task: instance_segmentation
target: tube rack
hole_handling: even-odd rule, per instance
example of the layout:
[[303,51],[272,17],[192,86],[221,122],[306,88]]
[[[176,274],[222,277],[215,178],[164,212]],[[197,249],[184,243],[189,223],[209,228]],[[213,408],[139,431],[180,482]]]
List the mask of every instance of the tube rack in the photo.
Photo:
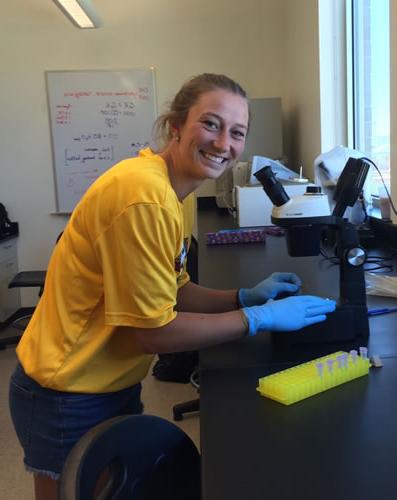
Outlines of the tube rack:
[[341,351],[322,357],[313,360],[264,377],[259,379],[259,383],[257,390],[261,395],[287,405],[294,403],[349,381],[368,374],[370,365],[370,361],[366,355],[366,348],[360,348],[360,357],[354,350],[349,353]]

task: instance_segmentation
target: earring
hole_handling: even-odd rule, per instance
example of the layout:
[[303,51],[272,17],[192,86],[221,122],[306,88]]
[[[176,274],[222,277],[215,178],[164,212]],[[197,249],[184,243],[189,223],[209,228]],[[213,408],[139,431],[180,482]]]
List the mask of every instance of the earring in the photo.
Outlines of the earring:
[[177,135],[175,137],[176,142],[180,143],[178,142],[180,142],[180,137],[181,136]]

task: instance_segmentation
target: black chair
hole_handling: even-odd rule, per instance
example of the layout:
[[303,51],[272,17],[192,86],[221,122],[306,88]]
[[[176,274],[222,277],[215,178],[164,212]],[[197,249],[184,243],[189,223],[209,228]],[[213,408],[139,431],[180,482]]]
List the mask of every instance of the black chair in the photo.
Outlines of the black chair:
[[[17,273],[8,286],[8,288],[36,287],[40,289],[37,295],[41,296],[43,291],[46,273],[46,271],[25,271]],[[18,330],[24,331],[34,311],[35,307],[23,307],[14,313],[10,319],[9,324],[12,327]],[[8,339],[8,344],[17,344],[21,338],[19,334]]]
[[112,418],[96,426],[85,434],[75,445],[67,458],[61,475],[59,500],[90,500],[94,498],[94,493],[99,477],[107,470],[108,481],[100,495],[101,500],[197,500],[201,498],[200,457],[196,447],[189,437],[176,425],[162,418],[149,415],[132,415]]
[[[22,333],[25,329],[34,311],[35,307],[22,307],[15,312],[5,323],[5,326],[21,331],[21,333],[15,334],[8,336],[2,336],[0,340],[0,351],[11,345],[17,345],[21,337]],[[18,273],[11,281],[8,285],[8,288],[23,287],[39,287],[39,297],[41,294],[43,289],[46,271],[28,271]]]
[[[200,408],[200,399],[196,397],[196,399],[183,402],[184,403],[179,403],[173,406],[173,417],[175,421],[179,421],[183,420],[183,416],[187,413],[194,413],[199,412]],[[199,384],[199,370],[195,369],[192,373],[190,377],[190,382],[197,390],[199,392],[200,385]]]
[[39,297],[42,294],[46,275],[46,271],[23,271],[16,274],[9,284],[7,288],[24,287],[39,287]]
[[[32,270],[30,271],[23,271],[16,274],[9,284],[7,288],[14,288],[35,287],[39,288],[38,294],[40,298],[44,289],[46,274],[46,270]],[[17,311],[10,319],[9,323],[13,328],[24,331],[34,311],[35,307],[24,307]],[[20,335],[14,336],[8,339],[8,344],[16,344],[20,339]],[[57,237],[55,245],[57,244],[63,233],[62,230]],[[0,348],[2,347],[0,343]]]
[[[29,321],[34,312],[35,307],[22,307],[15,312],[6,322],[6,325],[22,332],[16,335],[14,334],[7,337],[2,336],[0,340],[0,350],[4,349],[9,345],[17,345],[23,332],[26,328]],[[33,270],[31,271],[24,271],[17,273],[8,285],[8,288],[12,288],[35,287],[39,288],[38,296],[41,296],[43,292],[46,275],[46,270]],[[63,233],[63,231],[57,236],[56,243],[58,242]]]

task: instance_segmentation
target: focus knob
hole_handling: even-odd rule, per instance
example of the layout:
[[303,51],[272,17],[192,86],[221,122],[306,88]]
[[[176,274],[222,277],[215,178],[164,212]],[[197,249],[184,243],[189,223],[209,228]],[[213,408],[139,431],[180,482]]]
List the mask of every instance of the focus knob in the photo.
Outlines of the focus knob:
[[352,248],[346,252],[346,259],[349,264],[355,267],[361,266],[365,263],[367,256],[367,254],[365,250],[361,247],[354,247],[356,248]]

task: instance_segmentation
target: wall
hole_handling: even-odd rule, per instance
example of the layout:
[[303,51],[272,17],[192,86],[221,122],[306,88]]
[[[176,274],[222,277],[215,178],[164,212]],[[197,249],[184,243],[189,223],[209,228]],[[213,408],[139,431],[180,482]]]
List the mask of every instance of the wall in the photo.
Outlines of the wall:
[[285,56],[286,68],[284,76],[286,80],[286,94],[283,101],[284,113],[284,138],[290,166],[296,170],[302,165],[306,176],[312,179],[313,167],[313,161],[320,152],[321,142],[320,97],[319,62],[318,4],[318,0],[286,0],[285,5],[286,15],[285,19],[286,23],[283,30],[286,38],[286,51]]
[[[160,113],[164,108],[163,103],[171,98],[185,79],[202,71],[223,72],[240,81],[251,97],[281,96],[285,108],[286,150],[295,165],[309,166],[319,149],[319,105],[318,74],[316,0],[300,0],[204,0],[197,2],[190,0],[145,0],[123,1],[93,0],[104,22],[103,28],[96,30],[77,30],[50,0],[4,2],[0,22],[0,74],[2,119],[0,123],[0,167],[1,171],[0,200],[8,209],[11,219],[20,222],[19,255],[20,270],[45,268],[56,238],[66,223],[67,217],[52,214],[55,210],[54,184],[44,74],[45,70],[74,69],[111,69],[154,66],[156,70],[157,101]],[[24,290],[23,297],[25,305],[36,297],[35,291]]]
[[319,0],[319,14],[320,86],[321,116],[321,151],[326,152],[338,145],[349,145],[348,136],[348,105],[348,91],[346,87],[347,77],[347,62],[346,23],[346,0]]

